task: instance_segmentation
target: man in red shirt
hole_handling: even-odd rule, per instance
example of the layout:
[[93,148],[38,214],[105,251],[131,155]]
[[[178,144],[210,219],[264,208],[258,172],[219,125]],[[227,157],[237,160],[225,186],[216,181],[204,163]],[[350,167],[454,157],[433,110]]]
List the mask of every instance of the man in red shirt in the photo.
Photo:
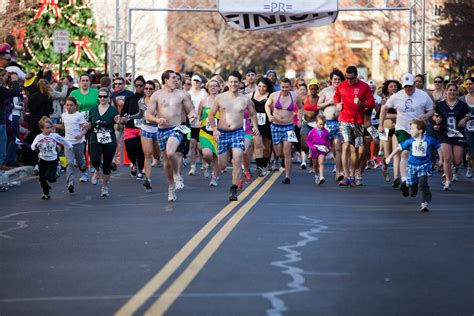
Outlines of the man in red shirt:
[[365,83],[357,78],[358,76],[357,68],[354,66],[349,66],[346,70],[345,76],[346,80],[337,86],[334,98],[334,102],[337,106],[339,113],[339,128],[342,138],[342,163],[344,174],[344,178],[338,185],[349,187],[355,184],[354,176],[358,161],[364,150],[363,141],[363,134],[364,110],[374,108],[375,102],[370,87]]

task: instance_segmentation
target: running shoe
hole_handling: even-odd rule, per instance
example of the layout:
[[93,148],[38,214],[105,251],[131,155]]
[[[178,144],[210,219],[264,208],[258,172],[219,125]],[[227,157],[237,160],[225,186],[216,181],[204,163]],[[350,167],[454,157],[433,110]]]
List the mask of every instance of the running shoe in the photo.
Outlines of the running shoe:
[[456,173],[453,173],[453,176],[452,181],[454,182],[458,182],[459,180],[458,172],[456,170]]
[[209,167],[208,165],[204,172],[204,177],[207,178],[211,178],[211,171]]
[[418,186],[416,185],[417,186],[410,187],[410,192],[411,190],[410,195],[412,197],[416,197],[418,192]]
[[263,176],[267,175],[268,171],[266,167],[263,167],[262,170],[262,176]]
[[73,193],[75,192],[73,183],[69,183],[69,184],[67,188],[69,192],[69,193]]
[[362,176],[358,175],[356,175],[354,181],[355,186],[363,186],[363,180]]
[[352,184],[350,178],[348,178],[344,177],[340,182],[339,180],[339,186],[346,187],[351,187]]
[[337,170],[335,165],[332,171],[333,174],[336,174]]
[[105,186],[101,188],[101,197],[108,197],[109,195],[109,191],[108,187],[105,187]]
[[273,171],[274,169],[274,165],[275,161],[273,160],[271,160],[268,165],[268,169],[269,171]]
[[132,164],[130,171],[131,177],[136,177],[137,175],[137,171],[136,166],[135,168]]
[[310,167],[308,171],[309,174],[313,174],[314,172],[314,168]]
[[50,200],[51,199],[50,195],[44,194],[43,194],[41,198],[41,200]]
[[191,176],[195,175],[196,171],[196,167],[195,165],[191,165],[190,170],[188,173],[189,176]]
[[466,178],[471,179],[472,177],[472,171],[471,167],[467,167],[466,173],[465,177],[466,175]]
[[281,182],[284,184],[290,184],[291,182],[290,178],[286,178]]
[[89,167],[89,172],[92,174],[94,174],[96,170],[95,169],[92,165]]
[[184,188],[184,180],[182,176],[180,175],[178,175],[175,180],[175,188],[176,190],[180,190]]
[[321,184],[325,183],[325,178],[321,176],[319,180],[319,184]]
[[256,169],[256,172],[258,177],[262,177],[264,176],[262,171],[262,167],[258,166]]
[[445,181],[443,189],[444,191],[448,191],[451,190],[451,182],[449,181]]
[[39,174],[39,165],[35,165],[34,170],[33,168],[34,175],[38,176]]
[[370,160],[368,160],[366,165],[365,170],[370,170],[371,168],[371,164],[372,164]]
[[301,168],[302,170],[306,170],[307,169],[307,165],[305,161],[301,162]]
[[116,171],[117,170],[117,166],[116,163],[112,162],[111,165],[111,169],[112,171]]
[[428,206],[428,202],[422,202],[421,205],[420,211],[423,212],[427,212],[429,211]]
[[84,183],[89,181],[89,177],[87,173],[88,172],[83,172],[80,178],[80,182]]
[[341,173],[336,179],[337,182],[340,182],[344,180],[344,175]]
[[229,197],[229,201],[237,201],[237,187],[236,185],[232,185],[230,188]]
[[380,162],[380,165],[377,161],[376,157],[373,158],[373,163],[374,169],[378,169],[377,168],[381,167],[382,164]]
[[168,202],[173,202],[177,200],[176,191],[176,187],[174,186],[172,186],[168,188]]
[[144,180],[144,178],[143,173],[139,172],[138,171],[136,178],[136,180],[140,180],[140,181]]
[[91,184],[96,185],[97,185],[97,184],[99,180],[99,175],[96,171],[90,180]]
[[319,176],[316,175],[314,178],[315,184],[319,184],[318,185],[320,184],[320,180]]
[[250,171],[245,171],[244,174],[245,180],[246,178],[247,183],[250,183],[252,179],[252,177]]
[[213,187],[217,187],[218,186],[217,177],[212,176],[211,179],[210,184],[209,182],[209,186]]
[[404,197],[408,197],[409,195],[409,189],[406,183],[406,181],[403,181],[400,187],[401,192]]
[[240,191],[242,190],[243,186],[244,183],[242,179],[239,181],[238,187],[237,185],[237,190]]
[[280,161],[275,161],[273,165],[273,171],[279,171],[281,167],[281,165]]
[[397,179],[396,177],[392,183],[392,188],[398,188],[400,185],[402,183],[400,178],[398,176]]
[[152,191],[151,180],[147,178],[145,178],[144,182],[143,180],[143,185],[145,188],[146,193],[150,193]]

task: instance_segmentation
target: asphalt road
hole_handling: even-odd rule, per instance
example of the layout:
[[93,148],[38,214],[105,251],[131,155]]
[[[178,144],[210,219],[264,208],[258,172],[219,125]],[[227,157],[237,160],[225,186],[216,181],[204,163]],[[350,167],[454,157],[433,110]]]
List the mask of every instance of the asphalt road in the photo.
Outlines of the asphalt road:
[[64,176],[53,185],[52,200],[42,202],[39,184],[33,179],[0,195],[0,315],[144,315],[334,315],[474,315],[474,232],[473,183],[463,178],[448,192],[442,192],[440,175],[430,178],[433,196],[429,214],[419,212],[420,198],[405,198],[383,181],[380,170],[371,170],[366,173],[364,187],[346,189],[338,187],[328,170],[325,185],[316,186],[311,175],[295,167],[291,185],[282,185],[283,175],[276,172],[245,187],[238,202],[229,203],[227,197],[231,173],[222,175],[219,188],[210,188],[203,176],[185,177],[185,186],[174,203],[166,203],[167,194],[161,169],[154,168],[154,192],[146,194],[140,183],[129,176],[125,167],[110,180],[111,197],[100,198],[98,187],[79,183],[75,194],[66,193]]

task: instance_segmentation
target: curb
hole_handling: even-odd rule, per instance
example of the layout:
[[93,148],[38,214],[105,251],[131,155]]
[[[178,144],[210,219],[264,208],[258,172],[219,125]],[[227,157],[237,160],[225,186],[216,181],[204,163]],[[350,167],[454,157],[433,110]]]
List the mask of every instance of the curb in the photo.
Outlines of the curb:
[[32,166],[25,166],[21,167],[10,170],[4,172],[0,172],[0,186],[7,187],[11,181],[18,181],[30,176],[34,175],[33,171],[34,167]]

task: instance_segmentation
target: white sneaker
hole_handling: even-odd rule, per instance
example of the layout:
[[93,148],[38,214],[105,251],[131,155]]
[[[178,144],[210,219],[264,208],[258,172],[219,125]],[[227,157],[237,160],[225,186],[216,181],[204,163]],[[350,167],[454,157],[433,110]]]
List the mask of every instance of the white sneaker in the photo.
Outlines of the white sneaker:
[[217,177],[212,176],[211,180],[209,184],[209,186],[216,187],[218,186],[217,179]]
[[429,211],[428,207],[429,203],[427,202],[422,202],[421,205],[420,211],[424,212],[428,212]]
[[468,167],[466,171],[466,178],[471,179],[472,177],[472,171],[471,167]]
[[301,163],[301,169],[303,170],[307,169],[307,165],[305,161],[304,161],[302,162]]
[[99,174],[96,172],[95,172],[90,180],[91,184],[96,185],[97,185],[97,184],[99,180]]
[[332,171],[333,174],[335,174],[337,170],[336,171],[336,167],[335,165]]
[[361,175],[360,174],[356,174],[355,179],[355,185],[358,186],[362,186],[363,184],[363,179]]
[[176,190],[175,186],[173,186],[168,188],[168,202],[173,202],[177,200],[176,191]]
[[207,178],[211,178],[211,171],[209,167],[208,165],[204,172],[204,177]]
[[175,180],[175,188],[178,190],[180,190],[184,188],[184,181],[183,177],[179,175]]
[[443,189],[445,191],[449,191],[451,188],[451,182],[449,181],[445,181]]
[[84,183],[89,181],[89,178],[87,172],[83,172],[80,178],[80,182],[83,182]]
[[325,179],[322,175],[319,180],[319,184],[321,184],[325,183]]
[[191,165],[190,170],[188,173],[188,175],[191,175],[189,176],[195,175],[196,171],[196,167],[195,165]]
[[309,174],[313,174],[314,172],[314,168],[309,168],[308,172]]
[[109,195],[109,191],[108,187],[102,187],[101,190],[101,197],[108,197]]
[[314,179],[316,185],[317,183],[319,185],[320,184],[320,180],[319,176],[316,175]]
[[455,173],[453,173],[453,180],[452,178],[453,182],[455,182],[459,181],[459,177],[457,172]]

